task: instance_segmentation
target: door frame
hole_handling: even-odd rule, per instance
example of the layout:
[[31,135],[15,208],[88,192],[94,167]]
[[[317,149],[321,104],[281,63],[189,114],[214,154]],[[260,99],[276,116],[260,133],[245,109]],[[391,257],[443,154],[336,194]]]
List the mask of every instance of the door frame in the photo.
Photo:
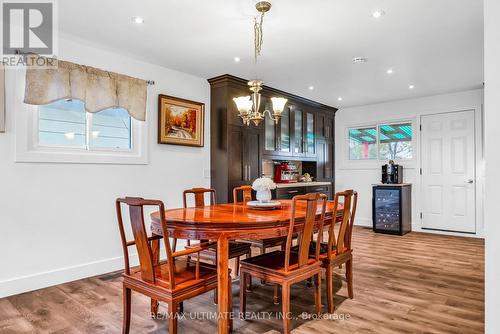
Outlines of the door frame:
[[[484,202],[483,198],[484,190],[484,152],[483,129],[484,122],[483,117],[483,104],[467,108],[451,109],[447,111],[437,112],[422,112],[418,117],[418,140],[419,152],[418,163],[419,169],[417,173],[419,182],[418,183],[419,188],[418,192],[419,204],[418,210],[419,216],[417,217],[418,225],[417,231],[431,233],[460,236],[464,236],[484,238]],[[424,196],[423,187],[423,175],[419,173],[423,166],[423,138],[421,128],[422,118],[428,116],[455,113],[466,111],[473,111],[474,115],[474,153],[475,173],[474,177],[475,191],[475,233],[461,232],[456,232],[432,229],[422,227],[423,219],[421,215],[423,211]]]

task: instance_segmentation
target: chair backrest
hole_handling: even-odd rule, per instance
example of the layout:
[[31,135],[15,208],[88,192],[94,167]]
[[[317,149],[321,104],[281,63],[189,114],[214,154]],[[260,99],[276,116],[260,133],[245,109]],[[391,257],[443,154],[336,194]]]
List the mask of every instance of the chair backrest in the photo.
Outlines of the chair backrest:
[[248,203],[246,202],[252,201],[252,187],[248,185],[243,185],[245,186],[235,187],[233,190],[233,203],[239,202],[238,201],[238,193],[241,192],[242,194],[242,199],[244,203]]
[[183,192],[183,202],[184,208],[187,208],[187,195],[189,194],[193,194],[194,196],[195,203],[195,207],[203,207],[206,205],[205,202],[205,193],[210,193],[211,199],[212,204],[216,204],[216,192],[214,189],[204,188],[191,188],[193,189],[188,189]]
[[[300,268],[308,263],[309,259],[309,248],[313,235],[315,225],[318,225],[319,230],[322,231],[326,208],[327,196],[323,194],[315,193],[310,193],[303,195],[298,195],[293,197],[292,202],[290,223],[285,250],[285,271],[289,270],[290,251],[297,221],[296,220],[296,214],[298,206],[305,203],[305,217],[303,223],[304,225],[302,230],[298,239],[298,268]],[[319,260],[319,249],[321,240],[320,233],[318,233],[316,244],[316,260]],[[321,209],[319,221],[316,219],[318,207],[318,204],[321,204]]]
[[345,191],[336,193],[334,200],[333,219],[338,216],[339,208],[339,204],[343,203],[342,214],[342,218],[337,237],[335,234],[335,223],[331,224],[329,229],[328,244],[328,256],[331,256],[333,251],[338,255],[351,250],[352,229],[354,222],[357,205],[357,201],[358,195],[356,191],[350,190],[345,190]]
[[[141,278],[145,281],[151,283],[155,283],[157,277],[155,267],[151,245],[151,241],[160,237],[148,237],[145,224],[144,215],[144,206],[156,206],[159,210],[167,258],[169,282],[172,289],[175,287],[174,281],[175,268],[168,236],[168,232],[165,219],[165,208],[163,202],[159,200],[151,200],[135,197],[126,197],[116,199],[116,209],[118,222],[124,255],[125,267],[125,274],[130,276],[130,269],[128,247],[135,245],[140,262]],[[130,222],[134,239],[129,241],[126,236],[123,223],[122,214],[122,202],[128,206],[130,218]]]

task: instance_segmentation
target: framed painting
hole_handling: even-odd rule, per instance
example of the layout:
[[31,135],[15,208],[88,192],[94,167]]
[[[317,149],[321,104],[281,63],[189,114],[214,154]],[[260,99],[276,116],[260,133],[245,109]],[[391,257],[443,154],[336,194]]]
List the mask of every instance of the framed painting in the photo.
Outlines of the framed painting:
[[5,132],[5,72],[4,67],[2,63],[0,63],[0,132]]
[[181,145],[203,147],[204,143],[204,104],[202,103],[164,95],[159,95],[158,106],[159,111],[158,118],[158,143],[165,144]]

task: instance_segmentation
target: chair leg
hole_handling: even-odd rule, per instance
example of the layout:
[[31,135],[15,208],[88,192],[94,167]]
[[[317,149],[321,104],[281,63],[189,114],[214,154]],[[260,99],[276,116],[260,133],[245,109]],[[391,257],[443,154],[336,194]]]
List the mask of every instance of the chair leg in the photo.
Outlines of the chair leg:
[[151,313],[152,315],[156,315],[158,313],[159,303],[157,300],[153,299],[151,299]]
[[346,262],[346,277],[348,289],[348,295],[350,299],[353,299],[353,281],[352,262],[352,257],[350,260]]
[[232,281],[230,278],[228,281],[228,296],[229,312],[228,331],[230,333],[232,333],[233,329],[233,324],[232,297]]
[[218,290],[216,287],[213,292],[213,302],[216,306],[218,303]]
[[334,311],[334,304],[333,295],[334,291],[333,280],[333,268],[329,263],[326,269],[326,276],[327,298],[327,305],[328,313],[332,314]]
[[183,302],[179,302],[178,305],[178,312],[182,314],[183,312],[184,314],[184,311]]
[[[261,255],[266,253],[265,252],[266,249],[263,245],[261,248]],[[264,285],[266,284],[265,280],[262,280],[261,278],[261,284]]]
[[279,288],[280,290],[280,286],[279,284],[275,284],[274,287],[274,304],[276,305],[280,303],[280,299],[279,292],[280,294]]
[[[159,264],[160,260],[160,239],[156,239],[151,241],[151,246],[153,258],[153,265],[157,266]],[[151,313],[152,314],[156,315],[158,312],[158,308],[159,304],[157,300],[153,299],[151,299],[151,305],[150,309]]]
[[321,272],[316,275],[314,280],[315,286],[315,300],[316,312],[318,315],[321,314],[322,307],[321,302]]
[[123,284],[123,316],[122,333],[124,334],[128,334],[130,330],[131,308],[131,290],[127,288]]
[[[247,287],[247,291],[252,291],[252,280],[250,276],[249,278],[246,282]],[[250,258],[252,256],[251,252],[251,248],[250,247],[249,251],[246,256],[246,259]]]
[[248,276],[250,276],[246,273],[244,272],[240,274],[240,289],[239,293],[240,299],[239,303],[240,305],[240,313],[239,315],[240,319],[245,320],[246,306],[246,291],[245,287],[247,284]]
[[168,308],[169,328],[169,334],[177,334],[177,308],[178,306],[176,302],[170,301],[168,304]]
[[235,275],[238,276],[239,276],[240,259],[239,255],[237,258],[236,256],[235,263],[235,267],[236,265],[235,271]]
[[289,334],[290,332],[290,323],[289,319],[290,307],[290,286],[287,284],[283,284],[281,288],[282,290],[282,295],[281,302],[282,306],[283,332],[285,334]]

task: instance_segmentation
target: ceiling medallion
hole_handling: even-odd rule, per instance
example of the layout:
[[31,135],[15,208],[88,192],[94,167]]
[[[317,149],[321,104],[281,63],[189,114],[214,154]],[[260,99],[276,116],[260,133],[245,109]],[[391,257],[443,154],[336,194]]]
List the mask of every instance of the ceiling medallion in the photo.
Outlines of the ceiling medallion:
[[[272,112],[267,109],[260,113],[261,94],[259,93],[262,89],[263,84],[262,80],[255,79],[248,82],[249,88],[252,92],[251,96],[242,96],[233,98],[244,124],[249,126],[252,121],[256,127],[264,120],[266,114],[277,123],[280,118],[287,100],[286,98],[274,97],[271,98],[273,110]],[[256,3],[256,8],[260,15],[260,16],[254,18],[254,49],[255,63],[257,64],[258,57],[261,55],[263,40],[263,24],[264,14],[271,9],[271,3],[264,1]]]

